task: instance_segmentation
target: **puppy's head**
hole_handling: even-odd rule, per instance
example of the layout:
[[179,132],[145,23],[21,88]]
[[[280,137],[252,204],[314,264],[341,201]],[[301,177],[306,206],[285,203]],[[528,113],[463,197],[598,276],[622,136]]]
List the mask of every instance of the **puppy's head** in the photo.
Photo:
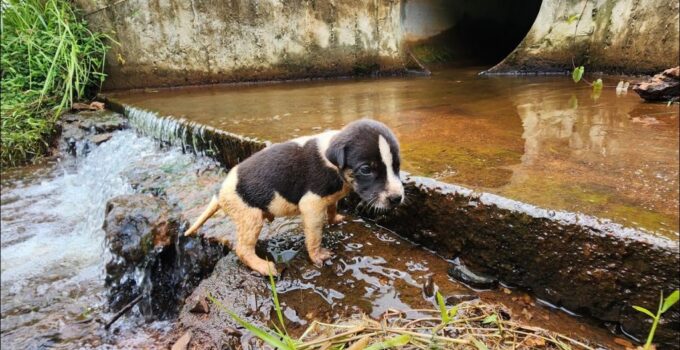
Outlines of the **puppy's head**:
[[350,184],[361,199],[377,209],[390,209],[402,203],[404,198],[404,188],[399,178],[400,164],[400,154],[398,142],[392,131],[383,124],[374,120],[363,119],[349,124],[332,139],[326,152],[327,159],[336,166],[346,181]]

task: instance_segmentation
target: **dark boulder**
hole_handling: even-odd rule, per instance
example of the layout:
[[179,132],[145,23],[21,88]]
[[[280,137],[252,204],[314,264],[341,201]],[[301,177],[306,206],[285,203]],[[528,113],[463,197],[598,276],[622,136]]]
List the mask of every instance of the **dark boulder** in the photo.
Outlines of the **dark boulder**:
[[182,223],[178,216],[174,216],[165,202],[158,198],[142,194],[117,196],[107,203],[104,227],[106,235],[106,244],[112,255],[110,260],[106,265],[106,284],[109,289],[108,301],[111,311],[118,311],[137,297],[143,295],[138,305],[141,312],[147,319],[165,319],[176,316],[183,300],[203,278],[211,272],[217,260],[225,254],[225,248],[218,244],[205,241],[200,238],[188,238],[178,234],[186,223]]
[[680,66],[668,69],[659,74],[656,74],[650,81],[637,83],[633,86],[633,90],[640,95],[640,97],[648,101],[676,101],[680,100]]
[[127,119],[121,114],[106,110],[100,110],[98,111],[84,111],[76,113],[69,113],[62,116],[59,122],[59,126],[61,130],[61,135],[59,148],[64,152],[74,156],[86,154],[94,147],[99,145],[107,141],[112,137],[111,132],[126,129],[129,127]]

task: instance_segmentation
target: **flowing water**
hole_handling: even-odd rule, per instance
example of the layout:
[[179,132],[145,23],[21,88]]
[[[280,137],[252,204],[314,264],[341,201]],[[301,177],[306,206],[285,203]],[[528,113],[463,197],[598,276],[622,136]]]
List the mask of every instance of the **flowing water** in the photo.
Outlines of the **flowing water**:
[[133,192],[122,174],[141,162],[152,168],[188,161],[189,157],[175,151],[160,151],[151,139],[139,137],[132,132],[119,132],[109,141],[91,152],[86,158],[68,158],[59,164],[53,162],[25,168],[19,168],[2,174],[1,235],[2,348],[40,348],[56,346],[100,346],[104,341],[132,346],[136,343],[145,343],[155,334],[161,333],[166,325],[158,323],[144,329],[135,330],[132,323],[118,330],[123,343],[98,332],[100,328],[93,318],[111,316],[104,313],[105,292],[103,283],[105,262],[108,258],[104,243],[103,221],[106,201],[114,196]]
[[[583,83],[576,85],[566,76],[499,77],[477,75],[477,68],[437,70],[431,77],[293,82],[279,84],[226,86],[125,92],[110,94],[118,101],[165,115],[181,117],[235,133],[276,142],[330,128],[338,128],[355,119],[369,117],[383,121],[394,129],[402,145],[404,170],[504,196],[546,208],[580,212],[611,220],[631,227],[645,229],[674,239],[678,238],[678,145],[678,105],[644,103],[635,93],[617,94],[613,87],[605,87],[600,96],[593,96],[591,88]],[[605,85],[614,86],[622,77],[604,76]]]

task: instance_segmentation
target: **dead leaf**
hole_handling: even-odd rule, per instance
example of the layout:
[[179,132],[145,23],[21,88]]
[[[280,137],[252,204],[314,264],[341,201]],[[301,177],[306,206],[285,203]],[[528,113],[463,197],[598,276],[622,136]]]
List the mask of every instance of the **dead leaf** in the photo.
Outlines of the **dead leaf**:
[[105,108],[105,104],[102,102],[94,101],[89,104],[91,105],[89,105],[92,110],[102,110]]
[[614,338],[614,342],[619,345],[623,346],[627,348],[634,348],[635,346],[629,341],[625,339],[616,337],[618,338]]
[[188,331],[185,333],[172,345],[171,350],[184,350],[188,348],[188,345],[191,339],[192,335],[191,331]]
[[358,350],[366,348],[370,339],[370,337],[368,336],[364,336],[366,337],[361,338],[351,345],[347,350]]
[[90,105],[82,103],[77,103],[77,102],[72,104],[71,108],[75,110],[89,110],[91,109]]
[[527,346],[532,347],[544,347],[546,344],[545,339],[539,337],[529,336],[524,342]]

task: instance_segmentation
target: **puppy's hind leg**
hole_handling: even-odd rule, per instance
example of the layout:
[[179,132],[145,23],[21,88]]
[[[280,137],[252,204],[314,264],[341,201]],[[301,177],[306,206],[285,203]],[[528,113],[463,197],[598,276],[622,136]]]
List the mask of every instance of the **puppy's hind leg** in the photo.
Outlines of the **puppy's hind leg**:
[[337,213],[337,202],[332,204],[327,207],[327,213],[328,221],[329,225],[333,225],[341,223],[345,220],[345,216],[342,215]]
[[237,237],[236,254],[245,265],[264,276],[271,274],[275,276],[278,275],[275,264],[271,262],[267,262],[256,255],[255,248],[260,233],[263,226],[263,215],[261,210],[254,208],[242,208],[237,215],[230,215],[234,221],[237,227]]
[[305,236],[305,241],[309,256],[311,260],[316,266],[321,267],[324,261],[332,258],[332,252],[327,249],[321,247],[323,227],[327,217],[327,211],[326,204],[318,195],[308,194],[301,199],[299,206],[302,217]]

